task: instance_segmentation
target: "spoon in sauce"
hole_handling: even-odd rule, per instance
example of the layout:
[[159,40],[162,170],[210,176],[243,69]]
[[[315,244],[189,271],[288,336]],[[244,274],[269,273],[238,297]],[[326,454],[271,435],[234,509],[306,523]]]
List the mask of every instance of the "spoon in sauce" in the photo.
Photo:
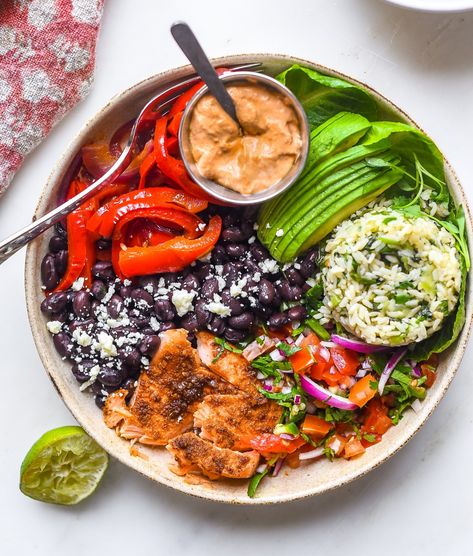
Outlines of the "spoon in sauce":
[[187,24],[183,22],[177,22],[172,25],[170,30],[172,35],[176,42],[196,71],[208,87],[209,91],[216,99],[220,105],[225,111],[237,124],[242,134],[242,127],[238,119],[234,102],[220,79],[193,32]]

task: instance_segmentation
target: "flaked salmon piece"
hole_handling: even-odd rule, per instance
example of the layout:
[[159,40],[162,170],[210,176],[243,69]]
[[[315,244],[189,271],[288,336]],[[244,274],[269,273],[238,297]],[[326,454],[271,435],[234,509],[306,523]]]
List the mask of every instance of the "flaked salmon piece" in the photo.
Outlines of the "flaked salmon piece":
[[194,414],[194,427],[201,429],[201,438],[214,442],[217,446],[234,450],[243,451],[251,449],[250,441],[255,435],[272,432],[281,417],[282,409],[279,405],[262,397],[258,398],[241,393],[240,394],[226,395],[216,394],[206,396],[198,406]]
[[166,447],[174,457],[177,464],[173,469],[176,474],[183,475],[188,473],[199,472],[213,480],[221,478],[246,479],[254,475],[260,460],[260,456],[257,451],[240,452],[218,447],[191,432],[187,432],[172,439]]
[[235,353],[225,349],[215,343],[215,336],[208,332],[197,332],[197,350],[201,359],[202,363],[210,369],[214,373],[241,390],[251,395],[261,396],[256,387],[257,380],[255,371],[251,367],[249,363],[241,354]]
[[192,428],[193,424],[193,414],[198,404],[207,394],[217,392],[232,392],[234,388],[202,366],[198,354],[187,339],[187,331],[180,329],[166,331],[161,334],[161,344],[150,365],[149,370],[140,374],[135,392],[127,407],[125,397],[116,392],[107,398],[104,408],[104,419],[107,425],[116,428],[118,434],[126,439],[135,440],[142,444],[155,445],[165,445],[172,438]]

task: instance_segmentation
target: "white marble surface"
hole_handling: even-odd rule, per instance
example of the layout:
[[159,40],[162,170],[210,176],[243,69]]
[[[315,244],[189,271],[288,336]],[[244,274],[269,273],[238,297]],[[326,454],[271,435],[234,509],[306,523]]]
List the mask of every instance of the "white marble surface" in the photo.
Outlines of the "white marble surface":
[[[349,554],[381,553],[386,556],[403,554],[471,554],[472,486],[471,472],[473,408],[471,404],[473,349],[469,350],[454,382],[435,414],[410,444],[386,464],[364,478],[339,491],[297,503],[270,507],[228,507],[193,499],[154,484],[113,461],[98,493],[77,507],[67,508],[44,505],[22,496],[17,487],[20,462],[33,441],[48,429],[74,422],[46,376],[34,348],[26,316],[23,288],[23,254],[17,254],[1,268],[0,307],[1,393],[2,439],[0,451],[0,534],[2,554],[22,555],[145,554],[218,554],[222,548],[226,555],[275,552]],[[473,163],[471,133],[473,126],[473,13],[437,16],[401,10],[378,0],[268,0],[231,2],[199,1],[108,0],[98,47],[96,82],[91,95],[58,126],[46,141],[29,157],[0,205],[0,237],[28,221],[49,172],[76,130],[115,93],[146,76],[184,62],[168,31],[170,22],[183,18],[193,26],[210,55],[244,52],[284,52],[319,62],[366,81],[400,105],[431,134],[453,164],[468,193],[473,196]]]

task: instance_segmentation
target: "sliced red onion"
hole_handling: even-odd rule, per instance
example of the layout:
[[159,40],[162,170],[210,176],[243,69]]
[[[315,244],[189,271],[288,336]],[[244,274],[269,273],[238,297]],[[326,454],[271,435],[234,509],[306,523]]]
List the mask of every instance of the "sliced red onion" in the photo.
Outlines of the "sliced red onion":
[[279,437],[285,440],[290,441],[294,440],[295,438],[295,436],[291,434],[286,433],[283,433],[279,434]]
[[278,348],[275,349],[269,353],[270,358],[274,361],[276,362],[280,362],[285,361],[286,357],[283,351]]
[[326,361],[327,362],[329,361],[331,356],[329,351],[326,347],[322,346],[321,347],[319,351],[320,357]]
[[294,405],[300,405],[301,401],[301,396],[298,394],[297,393],[294,397]]
[[321,341],[320,344],[325,347],[328,348],[338,347],[338,344],[334,342],[328,341]]
[[272,476],[275,477],[278,475],[284,463],[284,459],[286,458],[280,457],[276,462],[275,466],[272,473]]
[[359,353],[363,353],[367,354],[384,351],[389,348],[383,346],[371,345],[361,341],[347,338],[335,334],[331,336],[332,343],[333,342],[340,346],[351,350]]
[[265,391],[272,392],[273,388],[273,384],[267,381],[263,383],[263,388]]
[[256,340],[252,342],[243,350],[242,355],[247,361],[251,361],[260,355],[261,355],[268,351],[275,345],[275,341],[267,336],[259,336]]
[[407,348],[400,348],[394,353],[386,365],[381,375],[378,385],[378,391],[381,396],[383,394],[384,388],[392,372],[407,352]]
[[360,367],[360,368],[356,374],[356,378],[361,378],[365,376],[368,372],[372,370],[372,366],[370,361],[368,360],[370,359],[365,359],[362,363]]
[[288,386],[283,386],[281,390],[281,393],[285,394],[289,394],[292,390],[292,388]]
[[256,469],[256,470],[258,473],[262,473],[266,470],[267,466],[264,462],[263,464],[260,464]]
[[324,450],[321,446],[310,451],[306,452],[299,453],[299,459],[302,460],[308,460],[317,458],[323,455],[324,454]]
[[413,361],[410,361],[409,364],[411,365],[412,369],[412,375],[417,378],[421,378],[422,376],[422,372],[421,368],[419,364]]
[[331,393],[330,391],[303,375],[300,375],[301,385],[304,390],[310,395],[316,399],[323,402],[332,407],[344,410],[354,410],[358,409],[358,406],[347,399]]
[[289,345],[293,345],[295,343],[293,338],[290,336],[289,336],[285,338],[284,342]]

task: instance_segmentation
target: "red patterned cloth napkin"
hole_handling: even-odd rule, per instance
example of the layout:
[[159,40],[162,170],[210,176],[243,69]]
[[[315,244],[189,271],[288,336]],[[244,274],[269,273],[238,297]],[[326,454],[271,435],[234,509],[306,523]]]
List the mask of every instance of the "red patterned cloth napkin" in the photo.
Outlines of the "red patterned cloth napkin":
[[5,191],[25,157],[37,145],[74,105],[87,95],[93,80],[96,43],[104,0],[0,0],[0,195]]

